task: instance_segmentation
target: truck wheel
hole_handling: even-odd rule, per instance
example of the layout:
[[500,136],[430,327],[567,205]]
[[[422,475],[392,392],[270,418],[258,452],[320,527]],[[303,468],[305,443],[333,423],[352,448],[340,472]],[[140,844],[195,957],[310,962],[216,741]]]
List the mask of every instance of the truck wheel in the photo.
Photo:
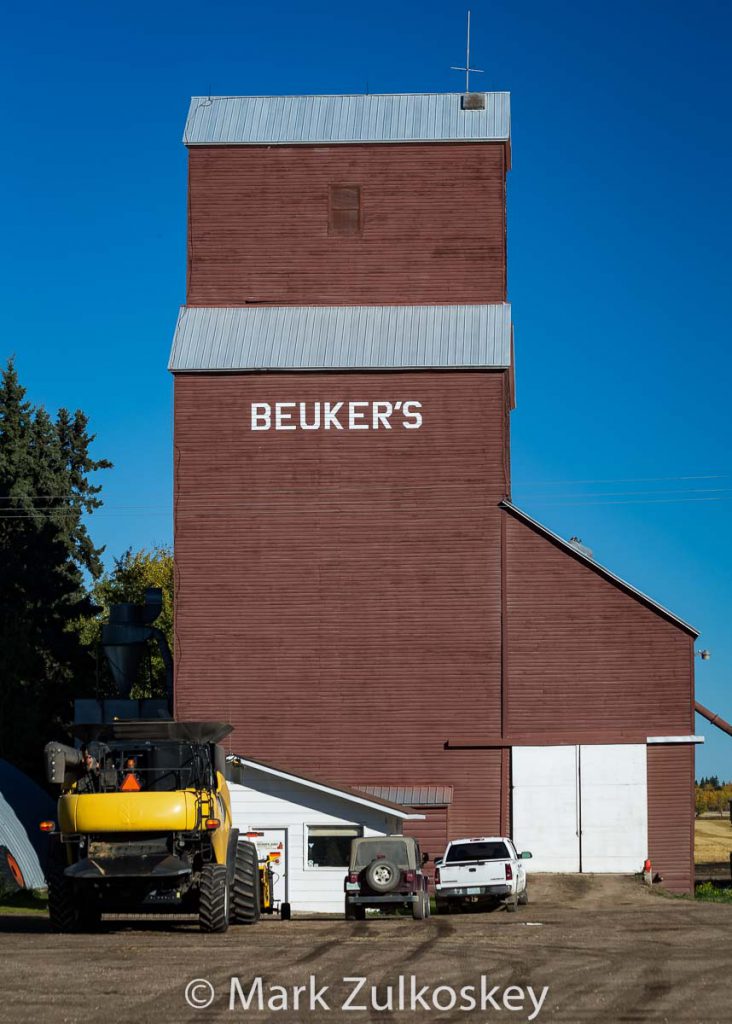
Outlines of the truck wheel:
[[235,924],[256,924],[260,918],[260,900],[258,854],[254,844],[240,841],[237,845],[232,900],[232,919]]
[[47,872],[48,900],[49,923],[52,931],[58,933],[66,933],[73,932],[78,929],[79,917],[72,882],[65,877],[63,866],[59,865],[49,865]]
[[229,900],[228,871],[225,864],[206,864],[202,869],[199,886],[199,923],[201,931],[212,933],[221,933],[227,930],[229,922]]
[[366,916],[366,909],[363,905],[357,904],[350,904],[346,898],[345,905],[345,920],[365,920]]
[[425,906],[426,901],[424,893],[420,893],[418,898],[412,905],[412,915],[414,920],[424,920],[429,914],[429,908]]
[[366,869],[364,877],[367,885],[372,891],[380,894],[389,892],[397,887],[400,877],[400,872],[396,865],[384,859],[378,859],[371,862]]
[[281,920],[286,921],[291,920],[291,904],[288,902],[283,902],[280,906],[280,916]]
[[526,905],[529,903],[528,890],[527,885],[518,897],[518,903],[521,905]]

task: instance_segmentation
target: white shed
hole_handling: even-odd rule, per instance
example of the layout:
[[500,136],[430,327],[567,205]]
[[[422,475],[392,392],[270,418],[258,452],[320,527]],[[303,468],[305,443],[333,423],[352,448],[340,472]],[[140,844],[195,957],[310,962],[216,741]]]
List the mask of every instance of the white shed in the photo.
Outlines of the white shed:
[[244,839],[248,832],[262,855],[270,855],[275,873],[274,899],[290,903],[292,911],[342,912],[344,903],[344,882],[351,839],[357,836],[401,834],[403,820],[423,820],[424,815],[377,797],[288,772],[258,761],[234,756],[228,759],[227,772],[232,802],[233,823]]

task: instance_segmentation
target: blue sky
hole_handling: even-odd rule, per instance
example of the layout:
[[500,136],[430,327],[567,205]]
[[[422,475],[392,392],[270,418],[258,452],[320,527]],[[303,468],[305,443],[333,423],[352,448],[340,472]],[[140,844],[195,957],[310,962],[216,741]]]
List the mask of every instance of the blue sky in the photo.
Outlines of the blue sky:
[[[579,535],[605,564],[697,626],[713,659],[697,663],[697,698],[732,721],[732,547],[729,524],[732,502],[731,326],[729,302],[732,156],[729,54],[732,8],[727,2],[495,3],[473,0],[473,62],[486,73],[474,77],[476,87],[512,91],[514,166],[509,179],[509,293],[516,321],[518,406],[513,418],[514,501],[563,536]],[[105,480],[105,507],[93,520],[93,536],[113,554],[171,539],[171,383],[165,368],[177,307],[184,301],[186,157],[180,138],[191,93],[458,91],[463,79],[449,65],[463,63],[465,7],[444,2],[267,4],[166,2],[56,5],[43,1],[6,10],[0,47],[3,113],[0,361],[15,352],[20,375],[35,402],[84,408],[98,436],[97,452],[116,464]],[[732,776],[731,741],[699,719],[707,744],[698,754],[697,772]]]

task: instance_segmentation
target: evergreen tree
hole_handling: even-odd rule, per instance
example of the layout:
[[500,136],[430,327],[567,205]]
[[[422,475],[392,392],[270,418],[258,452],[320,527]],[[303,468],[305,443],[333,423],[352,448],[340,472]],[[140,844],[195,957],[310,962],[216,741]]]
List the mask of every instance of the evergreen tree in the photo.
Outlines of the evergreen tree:
[[72,698],[93,692],[95,655],[84,647],[75,625],[80,618],[94,614],[83,573],[95,578],[101,573],[100,550],[93,546],[82,517],[100,506],[99,487],[92,484],[88,475],[111,465],[105,460],[94,461],[88,451],[94,437],[88,433],[86,416],[62,410],[54,422],[43,407],[35,408],[27,401],[12,359],[0,375],[0,755],[33,775],[40,775],[42,745],[53,736],[63,738],[72,713]]

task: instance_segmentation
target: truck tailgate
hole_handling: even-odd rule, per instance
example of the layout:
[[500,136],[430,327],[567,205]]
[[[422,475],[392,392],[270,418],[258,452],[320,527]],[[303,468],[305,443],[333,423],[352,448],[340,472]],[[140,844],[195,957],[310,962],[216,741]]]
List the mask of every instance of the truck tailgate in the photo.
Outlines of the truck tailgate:
[[446,864],[441,868],[441,876],[440,880],[442,885],[465,887],[492,885],[506,882],[505,861],[482,861],[454,862]]

